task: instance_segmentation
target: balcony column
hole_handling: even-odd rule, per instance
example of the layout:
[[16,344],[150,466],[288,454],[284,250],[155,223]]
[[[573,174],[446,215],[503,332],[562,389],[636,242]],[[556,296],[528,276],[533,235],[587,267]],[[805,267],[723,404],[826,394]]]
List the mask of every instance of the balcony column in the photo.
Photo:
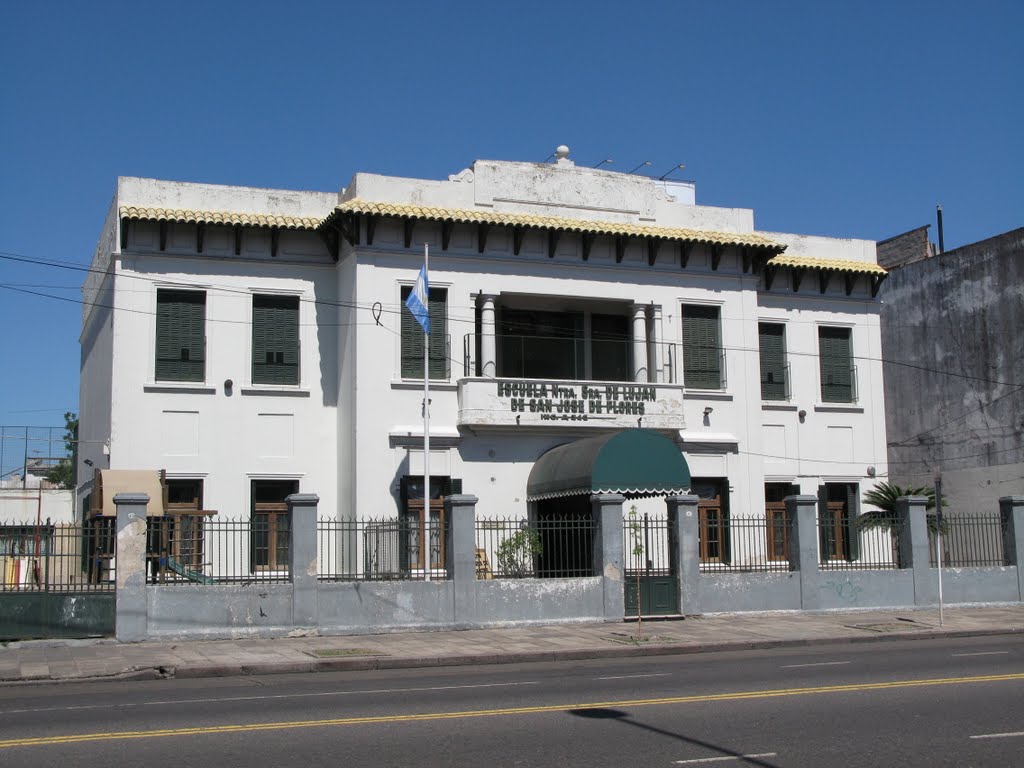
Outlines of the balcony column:
[[496,378],[496,349],[495,326],[495,295],[483,294],[479,297],[481,301],[481,358],[480,372],[483,377]]
[[633,382],[648,382],[647,337],[647,306],[635,303],[632,307],[633,315],[632,354],[633,372]]
[[649,354],[650,370],[649,381],[653,383],[665,382],[662,346],[660,341],[662,318],[662,309],[660,305],[651,305],[650,310],[648,339],[650,350]]

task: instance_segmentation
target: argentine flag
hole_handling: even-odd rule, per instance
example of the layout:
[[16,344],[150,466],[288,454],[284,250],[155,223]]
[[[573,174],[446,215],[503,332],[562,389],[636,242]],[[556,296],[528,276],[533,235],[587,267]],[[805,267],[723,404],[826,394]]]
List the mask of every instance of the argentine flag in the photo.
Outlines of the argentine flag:
[[430,335],[430,323],[428,305],[429,285],[425,264],[421,269],[411,292],[405,303],[411,313],[423,329],[424,333]]

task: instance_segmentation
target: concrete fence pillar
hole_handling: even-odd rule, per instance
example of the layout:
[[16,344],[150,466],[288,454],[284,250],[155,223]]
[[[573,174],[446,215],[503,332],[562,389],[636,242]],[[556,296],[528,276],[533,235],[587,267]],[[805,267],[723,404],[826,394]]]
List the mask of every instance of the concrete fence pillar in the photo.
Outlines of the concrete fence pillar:
[[913,573],[915,606],[930,605],[937,603],[937,576],[932,576],[929,560],[929,547],[926,509],[928,499],[923,496],[907,496],[896,499],[896,517],[898,537],[899,566],[903,569],[912,569]]
[[700,568],[698,495],[681,495],[668,497],[666,502],[675,548],[674,552],[676,576],[678,580],[679,612],[685,615],[698,615],[702,613],[700,598]]
[[623,508],[624,496],[620,494],[593,494],[591,498],[593,515],[597,525],[593,557],[595,574],[603,577],[603,596],[604,618],[605,622],[622,622],[625,615],[624,592],[623,527]]
[[821,597],[819,587],[819,550],[817,513],[818,497],[811,495],[794,495],[785,498],[787,527],[788,557],[791,570],[799,572],[800,596],[801,608],[806,610],[821,609]]
[[456,626],[470,625],[476,618],[475,590],[476,574],[476,547],[475,514],[478,496],[457,494],[446,497],[444,502],[448,526],[448,535],[446,544],[448,577],[452,580],[454,605],[453,614]]
[[1024,496],[1008,496],[999,498],[1000,511],[1002,519],[1004,542],[1004,555],[1007,562],[1017,568],[1019,599],[1024,601]]
[[148,628],[148,606],[146,588],[147,506],[150,500],[147,493],[120,493],[115,495],[116,519],[115,567],[116,579],[115,608],[115,637],[120,642],[139,642],[146,639]]
[[292,494],[286,497],[291,523],[291,534],[289,566],[293,592],[292,603],[292,622],[294,627],[314,628],[318,626],[318,561],[317,516],[319,496],[315,494]]

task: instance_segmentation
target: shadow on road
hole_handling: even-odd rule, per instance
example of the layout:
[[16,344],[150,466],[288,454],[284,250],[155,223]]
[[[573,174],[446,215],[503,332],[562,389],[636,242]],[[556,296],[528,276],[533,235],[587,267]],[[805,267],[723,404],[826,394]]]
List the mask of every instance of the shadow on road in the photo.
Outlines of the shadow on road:
[[568,710],[571,715],[587,719],[604,720],[615,720],[622,723],[681,741],[685,743],[702,747],[719,753],[723,756],[735,758],[740,763],[768,768],[781,768],[777,765],[751,756],[745,755],[722,746],[651,726],[631,719],[629,714],[621,710],[606,708],[581,708]]

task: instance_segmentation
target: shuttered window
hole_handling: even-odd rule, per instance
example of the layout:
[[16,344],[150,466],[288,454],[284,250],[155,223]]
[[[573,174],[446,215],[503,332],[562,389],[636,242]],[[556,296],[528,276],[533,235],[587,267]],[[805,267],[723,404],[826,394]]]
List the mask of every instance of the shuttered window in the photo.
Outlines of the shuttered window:
[[719,308],[695,305],[682,305],[682,321],[684,380],[685,386],[702,389],[721,389],[723,385],[722,354],[720,328]]
[[786,400],[788,396],[788,388],[786,379],[785,352],[785,328],[784,324],[766,323],[759,323],[759,345],[761,396],[763,400]]
[[294,296],[254,295],[253,300],[252,331],[252,383],[259,384],[298,385],[299,381],[300,348],[299,343],[299,298]]
[[855,401],[855,370],[852,363],[851,330],[847,328],[820,327],[819,332],[819,355],[822,402],[850,403]]
[[[428,306],[430,322],[429,351],[429,371],[430,379],[448,380],[449,376],[448,357],[448,345],[446,315],[447,289],[431,287],[429,291]],[[424,335],[423,330],[405,304],[412,290],[412,286],[403,286],[401,290],[401,377],[411,379],[422,379],[424,367]]]
[[166,289],[158,289],[157,294],[155,380],[163,381],[201,382],[205,380],[205,315],[206,293],[199,291],[189,291]]

